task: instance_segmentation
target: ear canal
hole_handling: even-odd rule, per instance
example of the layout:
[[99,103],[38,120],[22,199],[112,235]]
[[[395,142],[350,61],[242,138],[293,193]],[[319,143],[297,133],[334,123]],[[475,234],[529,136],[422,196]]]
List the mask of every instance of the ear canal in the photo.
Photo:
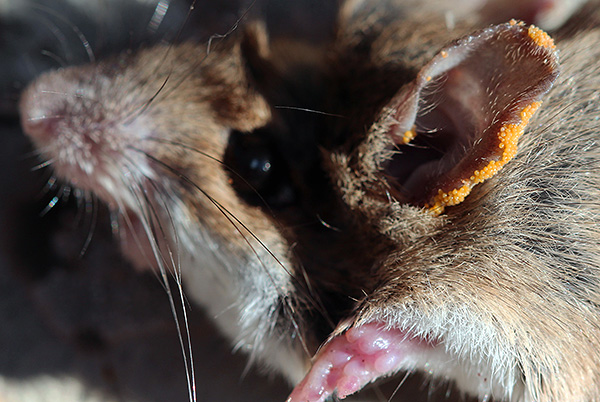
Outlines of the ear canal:
[[447,207],[461,203],[474,187],[496,174],[516,153],[518,140],[535,111],[539,108],[543,96],[551,87],[559,74],[558,57],[552,39],[538,28],[511,21],[510,23],[494,26],[462,39],[445,48],[420,70],[415,80],[401,89],[374,127],[382,127],[392,139],[395,145],[391,159],[386,162],[385,172],[398,199],[430,209],[434,214],[440,214]]

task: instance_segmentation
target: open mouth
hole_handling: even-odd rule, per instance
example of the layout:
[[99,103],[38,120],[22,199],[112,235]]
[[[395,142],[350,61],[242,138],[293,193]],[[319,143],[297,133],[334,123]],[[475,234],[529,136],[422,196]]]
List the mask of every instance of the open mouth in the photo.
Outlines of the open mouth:
[[[293,390],[286,402],[321,402],[343,399],[362,390],[370,384],[400,375],[399,384],[394,393],[400,388],[408,375],[419,372],[437,383],[443,383],[465,395],[475,396],[484,402],[494,398],[513,400],[523,393],[523,384],[512,355],[506,354],[507,346],[493,329],[477,320],[466,322],[458,313],[433,318],[430,336],[420,324],[408,324],[407,329],[393,327],[381,321],[372,321],[366,324],[352,327],[334,336],[322,346],[313,359],[311,368],[304,378]],[[438,325],[442,322],[434,323],[441,319],[447,324]],[[457,331],[465,331],[468,335]]]
[[379,378],[390,376],[403,369],[411,369],[415,367],[420,359],[419,355],[437,346],[438,342],[417,337],[408,332],[393,328],[387,328],[379,323],[371,323],[360,327],[354,327],[334,338],[318,352],[311,369],[302,382],[294,390],[286,402],[324,402],[327,398],[335,393],[338,398],[342,399],[360,390],[366,385]]

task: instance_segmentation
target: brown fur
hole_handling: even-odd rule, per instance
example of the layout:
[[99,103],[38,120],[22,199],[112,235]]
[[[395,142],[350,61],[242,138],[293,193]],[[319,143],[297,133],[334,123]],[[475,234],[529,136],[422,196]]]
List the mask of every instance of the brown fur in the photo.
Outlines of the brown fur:
[[[446,311],[449,319],[464,320],[464,328],[490,327],[497,354],[513,358],[525,387],[524,401],[595,401],[600,393],[599,241],[600,154],[598,150],[598,70],[600,31],[593,15],[580,14],[577,33],[568,26],[556,35],[563,67],[562,74],[522,139],[518,155],[497,176],[475,188],[465,201],[436,217],[421,207],[394,199],[382,164],[391,157],[390,140],[378,120],[399,88],[413,80],[419,69],[452,38],[460,38],[472,30],[474,21],[464,18],[448,29],[440,16],[371,10],[358,12],[347,5],[333,44],[327,49],[269,42],[258,25],[211,48],[190,44],[156,48],[100,63],[98,67],[79,67],[44,77],[26,92],[22,110],[41,89],[68,83],[74,87],[54,89],[70,94],[79,82],[91,82],[96,95],[88,104],[65,97],[55,111],[69,131],[88,131],[91,123],[143,118],[154,135],[140,143],[104,128],[110,140],[99,140],[106,154],[127,155],[131,148],[144,154],[159,178],[143,188],[170,238],[170,246],[185,255],[184,247],[176,246],[182,237],[210,237],[217,254],[230,262],[222,267],[205,267],[198,257],[192,270],[227,270],[236,293],[235,318],[242,328],[221,324],[227,333],[263,361],[297,381],[321,343],[333,334],[374,320],[401,327],[405,310],[424,317]],[[251,134],[266,127],[287,164],[290,181],[299,195],[292,204],[280,208],[249,203],[234,184],[236,177],[224,163],[231,129]],[[276,108],[292,104],[332,112],[333,116],[308,115]],[[106,190],[89,188],[117,208],[120,194],[106,194]],[[252,319],[244,308],[257,302],[263,310]],[[52,143],[38,143],[42,151],[53,157]],[[185,218],[170,217],[180,204],[184,206]],[[37,127],[24,116],[25,131],[33,133]],[[300,73],[309,80],[294,87]],[[143,201],[135,213],[143,216]],[[64,181],[72,179],[57,168]],[[443,339],[444,333],[425,334]],[[293,57],[282,56],[292,48]]]

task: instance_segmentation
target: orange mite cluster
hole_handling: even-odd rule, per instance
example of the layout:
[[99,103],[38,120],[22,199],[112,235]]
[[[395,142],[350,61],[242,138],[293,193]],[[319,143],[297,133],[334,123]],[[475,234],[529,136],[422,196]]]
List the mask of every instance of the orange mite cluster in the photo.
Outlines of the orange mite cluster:
[[503,150],[501,158],[497,161],[491,160],[482,170],[475,170],[468,180],[463,180],[463,186],[448,192],[439,189],[437,195],[433,198],[432,203],[426,206],[436,215],[442,213],[445,207],[456,205],[462,202],[471,191],[473,186],[486,180],[493,176],[509,161],[514,157],[517,151],[518,140],[523,133],[530,119],[541,104],[541,102],[534,102],[523,109],[520,115],[521,123],[512,124],[508,124],[501,127],[498,134],[499,148]]
[[[518,139],[523,133],[530,119],[542,102],[533,102],[522,110],[520,114],[520,122],[515,124],[506,124],[501,127],[498,133],[498,146],[501,150],[501,155],[498,160],[492,160],[484,167],[473,172],[468,179],[462,180],[462,186],[448,191],[438,189],[437,194],[424,206],[436,215],[442,214],[446,206],[452,206],[461,203],[469,194],[475,185],[481,183],[495,175],[504,165],[514,157],[517,151]],[[536,45],[548,49],[555,49],[555,45],[553,39],[542,30],[531,24],[527,31],[528,36]],[[407,144],[411,142],[416,135],[416,130],[413,128],[405,132],[401,140],[403,144]],[[512,20],[508,23],[512,26],[525,26],[522,21]],[[445,51],[441,51],[441,57],[446,58],[449,54]],[[428,76],[425,81],[429,81],[433,78]]]
[[416,136],[416,127],[410,128],[412,129],[405,131],[401,140],[402,144],[406,145],[410,143]]
[[[528,35],[538,46],[543,47],[549,49],[555,49],[555,45],[553,39],[545,32],[539,28],[534,25],[530,25],[528,29]],[[515,20],[514,19],[509,21],[509,24],[512,26],[516,25],[523,26],[525,25],[524,22]]]
[[546,33],[542,30],[533,25],[531,25],[528,30],[528,34],[536,44],[542,47],[549,49],[555,49],[555,45],[553,39]]

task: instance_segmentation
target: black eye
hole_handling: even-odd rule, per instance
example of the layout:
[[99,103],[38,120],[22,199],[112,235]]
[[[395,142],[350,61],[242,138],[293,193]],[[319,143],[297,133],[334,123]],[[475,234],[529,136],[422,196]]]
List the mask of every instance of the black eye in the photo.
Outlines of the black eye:
[[254,205],[260,205],[266,202],[269,207],[283,207],[293,202],[295,198],[289,178],[289,169],[277,149],[275,143],[265,130],[257,130],[250,133],[246,133],[235,131],[231,133],[224,161],[230,172],[230,178],[235,189],[246,201]]

